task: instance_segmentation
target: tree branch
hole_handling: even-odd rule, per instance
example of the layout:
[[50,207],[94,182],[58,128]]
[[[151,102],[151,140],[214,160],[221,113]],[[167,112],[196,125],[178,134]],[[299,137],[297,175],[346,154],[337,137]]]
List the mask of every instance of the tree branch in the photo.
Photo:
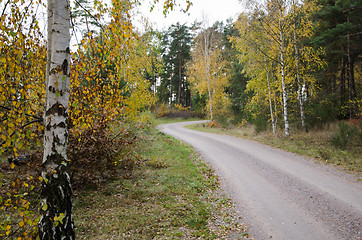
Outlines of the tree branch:
[[78,0],[74,0],[78,5],[80,7],[85,11],[86,11],[87,14],[96,21],[100,28],[103,30],[103,28],[101,24],[96,17],[89,12],[90,11],[85,8],[85,6],[84,8]]
[[[38,123],[36,122],[42,123],[43,121],[39,119],[35,120],[34,120],[27,123],[21,126],[20,129],[22,129],[29,125],[33,124],[34,123]],[[17,130],[16,130],[12,132],[9,137],[10,139],[15,134]],[[5,141],[1,141],[3,142],[0,144],[2,146],[6,143],[6,139]]]
[[[26,116],[35,118],[36,119],[40,121],[43,121],[43,119],[44,118],[33,115],[29,114],[25,114]],[[2,108],[8,111],[9,111],[13,110],[11,108],[0,105],[0,108]],[[14,113],[19,114],[19,112],[16,112]]]

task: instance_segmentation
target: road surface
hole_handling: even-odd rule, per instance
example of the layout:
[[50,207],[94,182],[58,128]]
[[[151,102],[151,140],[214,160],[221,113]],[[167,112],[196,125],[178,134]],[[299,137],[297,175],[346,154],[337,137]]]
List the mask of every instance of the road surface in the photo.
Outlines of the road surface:
[[346,239],[351,240],[362,239],[361,224],[362,220],[362,183],[345,173],[340,172],[333,167],[317,164],[311,159],[304,158],[290,153],[251,141],[223,135],[195,131],[182,127],[196,122],[173,123],[158,126],[160,130],[181,140],[196,148],[213,167],[222,180],[222,186],[232,198],[236,206],[246,221],[249,234],[256,239],[299,240],[337,240]]

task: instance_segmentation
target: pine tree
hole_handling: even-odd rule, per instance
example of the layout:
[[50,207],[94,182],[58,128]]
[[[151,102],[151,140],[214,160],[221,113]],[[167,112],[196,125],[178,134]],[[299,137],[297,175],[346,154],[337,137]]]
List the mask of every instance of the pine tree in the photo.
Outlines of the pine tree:
[[188,84],[186,80],[186,64],[190,57],[191,42],[192,40],[190,30],[190,28],[185,25],[181,25],[180,23],[175,24],[177,25],[173,25],[164,33],[163,42],[164,49],[163,50],[163,58],[165,67],[164,74],[162,74],[161,83],[161,95],[160,99],[163,99],[165,102],[165,90],[168,89],[168,101],[170,104],[174,103],[181,104],[184,106],[191,106],[191,96]]
[[[356,101],[359,94],[355,79],[355,66],[359,65],[361,61],[362,43],[362,16],[361,12],[362,6],[362,2],[357,0],[348,0],[344,1],[332,0],[318,0],[317,3],[318,8],[315,12],[316,21],[319,26],[318,31],[312,40],[313,46],[325,48],[325,58],[328,63],[328,75],[333,75],[332,79],[338,79],[340,102],[340,117],[355,117],[359,110]],[[347,105],[349,109],[349,113],[342,111]],[[344,92],[348,89],[348,95]]]

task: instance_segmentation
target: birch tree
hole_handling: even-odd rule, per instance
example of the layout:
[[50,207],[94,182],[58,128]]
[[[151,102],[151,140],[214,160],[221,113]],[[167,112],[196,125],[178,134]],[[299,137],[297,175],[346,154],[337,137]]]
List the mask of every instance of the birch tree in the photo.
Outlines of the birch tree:
[[211,85],[210,66],[210,55],[209,51],[211,44],[212,37],[212,33],[211,29],[206,29],[202,35],[203,41],[203,45],[204,51],[203,53],[204,57],[205,77],[206,77],[208,93],[209,101],[210,120],[213,121],[213,101],[212,101],[214,90],[213,90]]
[[[280,84],[282,99],[282,110],[284,121],[284,129],[286,137],[290,135],[289,119],[288,112],[289,108],[288,104],[289,98],[288,89],[288,85],[290,85],[290,78],[287,83],[287,70],[289,66],[287,64],[287,59],[289,56],[286,52],[289,40],[289,23],[287,20],[287,3],[283,0],[270,0],[262,4],[250,3],[254,9],[248,21],[248,17],[244,17],[244,21],[250,26],[246,28],[241,27],[242,23],[237,24],[241,32],[243,30],[246,40],[236,40],[236,46],[238,41],[247,46],[249,45],[252,48],[243,47],[247,55],[254,51],[256,52],[253,54],[259,57],[257,66],[252,66],[260,69],[251,74],[255,76],[259,75],[258,72],[265,72],[265,77],[268,84],[268,89],[269,109],[272,116],[272,111],[273,113],[271,102],[271,92],[269,78],[269,71],[274,70],[267,67],[269,61],[276,63],[279,69],[279,76]],[[248,31],[255,35],[252,37],[246,36],[250,33],[244,31]],[[273,129],[274,129],[274,117],[271,117]],[[262,41],[259,40],[261,36]],[[262,88],[259,92],[263,90]]]
[[229,100],[225,94],[225,89],[227,84],[226,69],[226,63],[223,57],[222,52],[223,47],[222,36],[214,27],[209,27],[211,28],[204,29],[199,33],[195,40],[195,46],[191,53],[192,57],[188,70],[189,80],[199,94],[207,94],[208,98],[207,105],[207,111],[210,117],[210,120],[214,120],[215,115],[222,115],[222,112],[226,112],[222,109],[229,105]]
[[297,17],[296,4],[293,0],[292,4],[293,12],[292,10],[294,24],[293,22],[293,41],[295,53],[295,63],[296,75],[298,87],[297,93],[298,95],[298,101],[300,109],[300,112],[301,124],[304,130],[307,132],[307,128],[305,122],[305,117],[304,102],[303,98],[305,89],[305,81],[302,80],[300,72],[300,60],[299,47],[299,43],[297,40]]
[[68,160],[67,155],[68,130],[67,123],[68,115],[70,75],[69,67],[70,59],[70,50],[69,45],[70,41],[69,24],[70,19],[69,4],[68,0],[48,0],[48,44],[46,84],[46,99],[44,117],[45,130],[44,135],[44,153],[43,157],[41,178],[42,182],[41,199],[41,217],[39,223],[39,233],[40,239],[75,239],[71,197],[72,193],[70,178],[67,169]]
[[[244,72],[251,77],[247,85],[247,90],[252,91],[256,93],[252,99],[251,105],[262,100],[259,98],[268,98],[271,123],[274,135],[276,131],[275,111],[273,109],[273,103],[272,99],[275,88],[272,77],[273,66],[272,62],[277,62],[273,55],[270,45],[273,44],[263,29],[260,25],[258,20],[263,16],[263,12],[255,11],[250,18],[245,14],[241,14],[238,21],[235,23],[235,27],[239,32],[240,36],[232,37],[231,40],[235,49],[239,52],[238,56],[240,61],[244,63]],[[267,97],[265,94],[265,89],[267,86]]]
[[276,1],[276,4],[279,15],[278,27],[279,35],[280,58],[280,62],[281,78],[282,82],[283,104],[283,111],[285,130],[285,135],[287,136],[291,135],[290,134],[288,115],[288,92],[286,86],[285,74],[285,70],[284,51],[285,51],[284,44],[285,39],[284,41],[285,36],[284,35],[285,31],[284,16],[284,10],[286,6],[284,5],[283,1]]

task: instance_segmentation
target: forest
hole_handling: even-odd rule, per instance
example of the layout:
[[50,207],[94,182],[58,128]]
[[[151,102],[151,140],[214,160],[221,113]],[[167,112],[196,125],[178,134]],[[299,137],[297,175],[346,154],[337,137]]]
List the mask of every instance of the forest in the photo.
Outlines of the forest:
[[[338,147],[345,148],[349,141],[360,141],[362,124],[361,63],[362,2],[357,0],[273,0],[245,2],[245,9],[235,21],[217,22],[209,25],[205,22],[195,22],[191,25],[177,23],[161,31],[155,29],[145,20],[144,29],[138,29],[133,25],[134,11],[142,2],[127,0],[106,2],[97,0],[58,1],[52,0],[1,0],[0,5],[0,142],[0,238],[32,239],[39,235],[42,240],[54,234],[59,238],[74,239],[70,179],[75,190],[89,183],[97,184],[108,179],[113,179],[122,174],[126,175],[136,167],[141,158],[136,151],[138,142],[142,141],[153,126],[155,117],[192,117],[212,120],[210,125],[223,127],[253,125],[257,132],[266,131],[288,138],[298,131],[307,132],[338,121],[341,135],[333,140]],[[167,15],[175,8],[186,12],[192,5],[192,1],[167,1],[163,3],[153,0],[154,4],[162,4]],[[47,9],[47,16],[41,16],[41,9]],[[31,206],[36,206],[40,202],[40,211]],[[82,34],[74,34],[77,28]]]

